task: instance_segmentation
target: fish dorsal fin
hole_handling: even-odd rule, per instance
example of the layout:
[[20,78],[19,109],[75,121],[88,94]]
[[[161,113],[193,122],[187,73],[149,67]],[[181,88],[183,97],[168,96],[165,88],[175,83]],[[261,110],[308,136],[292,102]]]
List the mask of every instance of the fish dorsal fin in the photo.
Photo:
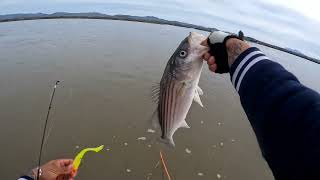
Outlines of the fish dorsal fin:
[[199,94],[197,90],[195,90],[195,95],[193,100],[197,103],[202,107],[203,107],[203,105],[200,98]]
[[185,128],[190,128],[190,127],[185,120],[183,120],[180,125],[180,127]]
[[203,95],[203,90],[198,86],[197,85],[196,91],[197,91],[199,95]]
[[160,84],[156,84],[152,86],[151,93],[151,98],[154,103],[158,103],[159,101],[160,88]]

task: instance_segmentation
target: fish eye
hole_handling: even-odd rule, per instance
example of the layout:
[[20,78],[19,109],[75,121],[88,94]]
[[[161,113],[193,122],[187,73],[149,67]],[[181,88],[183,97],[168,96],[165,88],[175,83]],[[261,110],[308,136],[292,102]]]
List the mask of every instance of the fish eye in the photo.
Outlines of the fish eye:
[[181,58],[185,58],[187,56],[187,52],[185,50],[181,50],[183,51],[180,51],[179,55]]

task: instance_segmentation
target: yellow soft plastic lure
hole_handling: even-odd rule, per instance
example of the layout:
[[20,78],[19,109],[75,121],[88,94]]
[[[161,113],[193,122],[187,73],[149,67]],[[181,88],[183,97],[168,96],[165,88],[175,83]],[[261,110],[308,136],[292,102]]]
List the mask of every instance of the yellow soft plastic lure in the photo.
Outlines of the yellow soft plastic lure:
[[73,173],[76,173],[81,163],[81,161],[83,157],[86,153],[90,151],[97,152],[101,151],[104,147],[104,145],[101,145],[101,146],[94,148],[87,148],[83,149],[80,153],[78,153],[73,162]]

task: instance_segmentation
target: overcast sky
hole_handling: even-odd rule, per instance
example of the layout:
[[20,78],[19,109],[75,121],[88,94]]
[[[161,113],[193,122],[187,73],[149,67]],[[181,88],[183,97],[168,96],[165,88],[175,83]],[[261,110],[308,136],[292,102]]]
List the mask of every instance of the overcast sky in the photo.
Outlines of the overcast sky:
[[36,13],[40,12],[45,13],[62,12],[98,12],[110,14],[130,14],[128,15],[155,16],[171,20],[177,20],[190,23],[218,28],[225,31],[236,32],[241,29],[246,35],[271,43],[284,47],[288,47],[300,50],[302,52],[315,57],[320,58],[320,40],[319,36],[320,30],[320,0],[243,0],[239,1],[231,0],[134,0],[39,0],[0,0],[0,14],[25,13]]

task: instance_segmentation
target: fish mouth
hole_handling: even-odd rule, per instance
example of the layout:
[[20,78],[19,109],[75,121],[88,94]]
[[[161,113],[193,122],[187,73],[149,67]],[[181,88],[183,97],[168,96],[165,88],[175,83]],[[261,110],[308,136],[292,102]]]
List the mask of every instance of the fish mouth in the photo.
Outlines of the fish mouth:
[[190,32],[189,37],[188,35],[188,40],[189,44],[194,44],[203,46],[200,44],[207,39],[207,37],[199,33],[195,32]]
[[188,42],[191,48],[196,50],[197,52],[198,50],[199,57],[202,57],[204,54],[205,53],[209,51],[209,47],[208,47],[204,45],[203,46],[203,42],[207,40],[207,37],[199,33],[195,32],[190,32],[189,36],[188,37]]

